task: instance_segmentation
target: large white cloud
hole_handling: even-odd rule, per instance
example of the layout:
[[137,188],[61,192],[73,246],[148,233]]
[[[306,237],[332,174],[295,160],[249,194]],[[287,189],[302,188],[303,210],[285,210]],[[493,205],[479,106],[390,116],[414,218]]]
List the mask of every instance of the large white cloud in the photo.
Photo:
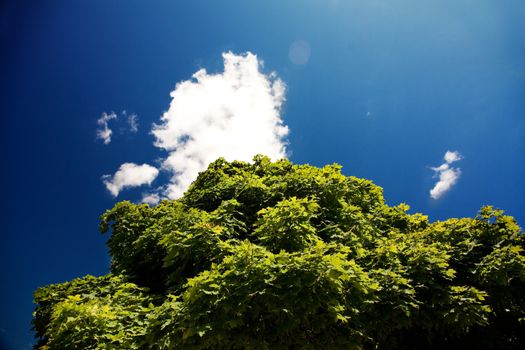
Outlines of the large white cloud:
[[285,85],[274,73],[265,74],[260,71],[261,64],[256,55],[249,53],[238,55],[228,52],[222,55],[224,63],[224,72],[210,75],[204,68],[192,75],[192,79],[178,83],[171,93],[172,100],[169,108],[162,116],[159,124],[154,125],[152,132],[156,139],[155,145],[169,152],[163,163],[163,168],[172,174],[171,181],[163,190],[162,197],[179,198],[199,173],[205,169],[209,163],[221,157],[231,160],[249,161],[257,154],[264,154],[274,159],[286,157],[285,138],[289,130],[283,123],[280,114],[281,107],[285,99]]
[[455,151],[447,151],[444,156],[445,163],[444,163],[437,167],[432,167],[432,169],[439,178],[438,182],[434,186],[430,191],[430,196],[434,199],[438,199],[451,189],[457,182],[461,176],[461,172],[460,168],[451,167],[451,164],[462,159],[462,157],[459,152]]
[[[155,146],[167,152],[166,156],[161,160],[163,169],[171,175],[170,182],[144,194],[142,202],[153,204],[164,198],[179,198],[196,178],[199,172],[205,170],[209,163],[221,157],[231,160],[251,161],[256,154],[264,154],[273,159],[286,158],[286,140],[289,130],[284,124],[280,115],[282,105],[285,99],[285,86],[275,73],[264,74],[261,70],[262,62],[251,52],[239,55],[228,52],[222,54],[224,65],[224,72],[212,74],[202,69],[193,74],[192,79],[180,82],[171,93],[172,100],[168,109],[162,116],[159,123],[153,125],[152,133],[155,138]],[[124,163],[113,176],[105,175],[102,180],[110,192],[116,197],[123,188],[150,184],[158,176],[158,169],[146,164],[139,166],[132,163]],[[136,119],[128,118],[133,132]]]
[[158,175],[159,170],[156,168],[147,164],[140,165],[132,163],[125,163],[120,166],[119,170],[112,176],[110,175],[104,175],[102,178],[104,184],[111,194],[115,197],[119,194],[122,189],[129,187],[135,187],[147,184],[149,186]]

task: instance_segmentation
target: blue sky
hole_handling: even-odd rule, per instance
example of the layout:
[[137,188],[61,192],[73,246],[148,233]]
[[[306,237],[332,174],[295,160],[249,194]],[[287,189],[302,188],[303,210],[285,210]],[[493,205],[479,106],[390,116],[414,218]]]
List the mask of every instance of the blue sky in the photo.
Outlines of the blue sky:
[[[3,200],[0,257],[0,348],[25,349],[33,342],[30,330],[33,290],[45,284],[61,282],[86,274],[101,275],[108,272],[109,259],[104,237],[98,233],[98,216],[120,200],[140,201],[145,193],[166,196],[165,186],[174,181],[173,171],[158,169],[174,150],[159,148],[152,124],[162,125],[163,112],[179,113],[169,107],[178,82],[196,82],[192,75],[205,68],[209,77],[223,75],[223,52],[245,58],[248,51],[265,63],[257,73],[258,83],[281,81],[286,85],[284,99],[261,90],[254,97],[255,106],[275,108],[270,114],[254,113],[254,121],[268,120],[268,133],[281,123],[289,128],[288,136],[270,137],[265,150],[286,141],[287,156],[294,162],[321,165],[338,162],[346,174],[368,178],[383,187],[388,204],[409,203],[412,212],[422,212],[434,220],[475,215],[480,206],[491,203],[517,218],[520,225],[525,223],[525,140],[525,6],[522,1],[454,0],[411,0],[171,1],[5,1],[0,6],[0,87]],[[113,176],[123,163],[146,164],[158,171],[148,186],[122,188],[115,198],[104,185],[102,175]],[[431,168],[446,164],[456,182],[437,200],[428,194],[439,179]],[[107,122],[113,133],[109,144],[97,137],[98,118],[113,111],[118,117]],[[443,158],[447,151],[458,151],[462,159],[447,164]],[[126,118],[137,115],[138,131],[132,132]],[[212,90],[202,96],[202,105],[211,106]],[[238,149],[247,149],[248,140],[240,140]],[[183,120],[197,120],[189,110]]]

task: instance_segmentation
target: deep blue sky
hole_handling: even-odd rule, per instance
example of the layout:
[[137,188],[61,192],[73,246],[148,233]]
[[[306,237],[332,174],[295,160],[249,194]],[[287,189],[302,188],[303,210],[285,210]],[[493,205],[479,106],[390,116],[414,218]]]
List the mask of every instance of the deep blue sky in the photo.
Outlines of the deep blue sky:
[[[0,96],[3,199],[1,203],[0,290],[0,348],[23,349],[33,342],[30,327],[33,289],[46,284],[61,282],[86,274],[101,275],[107,273],[109,261],[104,237],[98,233],[98,216],[121,199],[137,200],[141,190],[127,190],[114,200],[101,183],[101,175],[114,172],[123,161],[150,162],[161,155],[148,131],[170,104],[169,94],[178,82],[187,79],[201,67],[215,73],[222,69],[221,53],[230,50],[235,53],[251,51],[264,61],[264,72],[275,71],[287,86],[287,99],[282,115],[290,129],[289,148],[291,161],[319,165],[335,162],[342,164],[345,174],[369,178],[383,187],[388,204],[408,203],[414,212],[423,212],[433,220],[474,215],[481,205],[492,204],[515,216],[522,228],[525,222],[525,122],[525,5],[522,0],[493,1],[475,0],[412,0],[178,1],[87,0],[83,1],[5,1],[0,4]],[[96,121],[103,112],[126,110],[138,114],[140,126],[138,134],[117,134],[108,146],[95,139]],[[463,174],[454,188],[438,200],[432,200],[427,193],[436,181],[429,167],[439,165],[446,150],[458,150],[465,158],[457,163]],[[303,65],[293,65],[288,56],[290,45],[297,40],[306,40],[312,49],[309,61]]]

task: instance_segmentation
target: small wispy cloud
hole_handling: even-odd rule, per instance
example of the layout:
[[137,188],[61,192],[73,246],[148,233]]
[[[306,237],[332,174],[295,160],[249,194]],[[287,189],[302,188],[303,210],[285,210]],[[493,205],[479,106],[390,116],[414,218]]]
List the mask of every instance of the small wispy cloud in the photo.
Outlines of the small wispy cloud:
[[129,115],[124,109],[119,115],[114,112],[109,113],[103,112],[101,116],[97,121],[98,128],[96,132],[97,139],[101,139],[105,145],[110,143],[114,134],[113,129],[109,127],[110,121],[114,120],[114,123],[117,123],[116,127],[121,126],[116,130],[119,130],[119,133],[123,133],[127,131],[134,133],[138,133],[138,116],[134,113]]
[[450,164],[456,161],[458,161],[462,159],[462,156],[456,151],[447,151],[444,156],[444,159],[447,164]]
[[97,125],[100,127],[96,130],[96,134],[97,138],[102,140],[104,144],[109,144],[111,141],[111,137],[113,133],[113,132],[109,127],[109,121],[110,121],[117,118],[117,115],[113,112],[112,111],[109,115],[105,112],[103,112],[101,117],[97,120]]
[[151,184],[159,174],[159,170],[156,168],[147,164],[140,165],[132,163],[123,163],[114,175],[104,175],[102,178],[103,183],[111,194],[116,198],[122,189],[127,188]]
[[439,176],[439,180],[430,191],[430,196],[434,199],[438,199],[451,189],[455,185],[459,179],[461,175],[461,169],[452,167],[451,164],[462,159],[461,154],[457,151],[447,151],[444,156],[445,163],[444,163],[437,167],[430,168],[435,172],[435,176]]
[[128,120],[129,128],[130,132],[135,133],[139,132],[138,131],[138,118],[136,114],[132,114],[128,116]]

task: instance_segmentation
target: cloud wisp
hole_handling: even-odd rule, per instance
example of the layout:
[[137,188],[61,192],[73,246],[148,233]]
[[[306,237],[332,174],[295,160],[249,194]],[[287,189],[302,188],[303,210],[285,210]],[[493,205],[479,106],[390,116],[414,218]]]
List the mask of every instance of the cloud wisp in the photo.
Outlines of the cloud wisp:
[[459,168],[452,167],[451,164],[462,159],[462,157],[460,153],[456,151],[447,151],[444,156],[445,163],[444,163],[437,167],[430,168],[435,172],[435,176],[439,176],[439,180],[430,191],[431,198],[435,199],[439,199],[455,185],[459,179],[461,175],[461,169]]
[[[101,116],[97,121],[98,127],[96,131],[96,135],[97,139],[101,139],[105,145],[109,144],[112,140],[112,137],[114,134],[113,130],[109,127],[109,122],[114,120],[120,128],[118,130],[122,133],[128,131],[132,133],[138,133],[138,116],[132,112],[129,116],[125,110],[118,115],[114,112],[109,113],[103,112]],[[122,126],[124,122],[127,126]],[[122,118],[126,119],[122,122]]]
[[147,164],[140,165],[132,163],[125,163],[120,166],[119,170],[112,176],[110,175],[104,175],[102,178],[103,183],[111,194],[115,197],[125,188],[134,187],[151,184],[159,174],[159,170],[156,168]]
[[97,139],[101,139],[106,145],[110,143],[113,132],[109,127],[109,122],[114,119],[117,119],[117,115],[113,112],[109,114],[105,112],[103,112],[101,117],[97,120],[97,124],[99,127],[96,131],[96,133]]
[[133,133],[137,133],[138,131],[138,118],[136,114],[132,114],[128,116],[129,131]]

